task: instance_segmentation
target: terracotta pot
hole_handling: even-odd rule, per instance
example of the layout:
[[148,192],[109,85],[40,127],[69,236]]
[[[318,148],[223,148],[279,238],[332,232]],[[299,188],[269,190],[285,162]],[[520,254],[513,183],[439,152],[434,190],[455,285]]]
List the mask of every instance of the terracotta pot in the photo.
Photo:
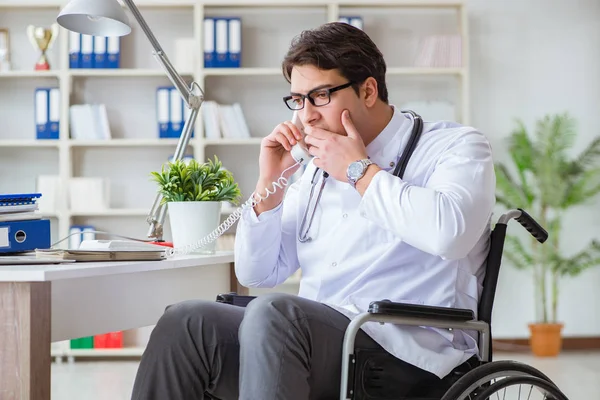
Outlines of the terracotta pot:
[[560,353],[562,345],[562,337],[561,332],[564,325],[560,323],[537,323],[533,324],[529,324],[530,334],[531,332],[530,341],[530,345],[533,352],[536,356],[545,357],[555,357]]

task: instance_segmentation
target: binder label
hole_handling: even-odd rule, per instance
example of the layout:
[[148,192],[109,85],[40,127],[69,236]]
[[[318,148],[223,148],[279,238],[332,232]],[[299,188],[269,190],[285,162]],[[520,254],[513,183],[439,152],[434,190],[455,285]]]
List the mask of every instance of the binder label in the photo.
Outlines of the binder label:
[[9,242],[9,231],[8,227],[1,227],[0,230],[0,248],[5,248],[10,247]]

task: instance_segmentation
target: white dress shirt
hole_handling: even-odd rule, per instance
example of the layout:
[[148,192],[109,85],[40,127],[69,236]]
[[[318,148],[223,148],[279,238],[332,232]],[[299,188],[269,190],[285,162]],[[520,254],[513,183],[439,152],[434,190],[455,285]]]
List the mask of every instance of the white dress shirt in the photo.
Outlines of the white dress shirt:
[[[395,108],[388,126],[366,147],[370,159],[384,170],[376,174],[362,197],[348,182],[327,179],[310,231],[311,241],[303,243],[298,240],[300,226],[308,200],[315,166],[310,162],[301,178],[288,188],[283,203],[257,217],[252,209],[245,209],[237,229],[235,247],[235,269],[240,284],[250,287],[273,287],[282,283],[301,267],[299,296],[327,304],[350,318],[367,310],[370,302],[385,299],[399,302],[471,309],[476,313],[484,275],[484,267],[489,247],[490,221],[495,200],[495,175],[490,145],[484,135],[472,128],[451,122],[424,123],[423,134],[409,162],[403,180],[391,174],[409,138],[413,125],[411,117]],[[411,327],[371,322],[361,328],[392,355],[442,378],[478,351],[475,333],[420,327]],[[312,205],[323,179],[319,170]]]

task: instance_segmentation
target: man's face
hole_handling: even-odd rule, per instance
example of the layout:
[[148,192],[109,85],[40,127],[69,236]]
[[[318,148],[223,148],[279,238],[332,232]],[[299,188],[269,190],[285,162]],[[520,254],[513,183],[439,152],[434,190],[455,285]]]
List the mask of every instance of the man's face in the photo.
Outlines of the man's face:
[[[324,129],[336,133],[345,135],[345,130],[341,122],[341,115],[344,109],[348,109],[351,115],[359,110],[361,106],[361,101],[354,90],[351,86],[331,93],[329,104],[318,107],[314,106],[308,99],[304,99],[304,108],[298,111],[298,115],[303,125]],[[339,74],[338,70],[323,70],[311,65],[295,66],[292,70],[290,95],[299,94],[306,95],[315,89],[323,89],[332,88],[346,84],[350,81]],[[320,104],[318,98],[326,99],[326,93],[317,90],[314,94],[316,104]]]

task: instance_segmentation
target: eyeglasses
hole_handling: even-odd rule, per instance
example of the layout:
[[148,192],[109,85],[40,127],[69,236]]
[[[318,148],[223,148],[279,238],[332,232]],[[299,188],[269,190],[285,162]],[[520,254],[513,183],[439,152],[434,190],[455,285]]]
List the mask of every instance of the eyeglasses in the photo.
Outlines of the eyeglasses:
[[306,98],[313,106],[320,107],[329,104],[331,100],[331,94],[335,92],[351,86],[354,82],[348,82],[348,83],[331,88],[327,88],[313,89],[305,95],[298,94],[282,97],[287,107],[291,110],[300,110],[304,108]]

